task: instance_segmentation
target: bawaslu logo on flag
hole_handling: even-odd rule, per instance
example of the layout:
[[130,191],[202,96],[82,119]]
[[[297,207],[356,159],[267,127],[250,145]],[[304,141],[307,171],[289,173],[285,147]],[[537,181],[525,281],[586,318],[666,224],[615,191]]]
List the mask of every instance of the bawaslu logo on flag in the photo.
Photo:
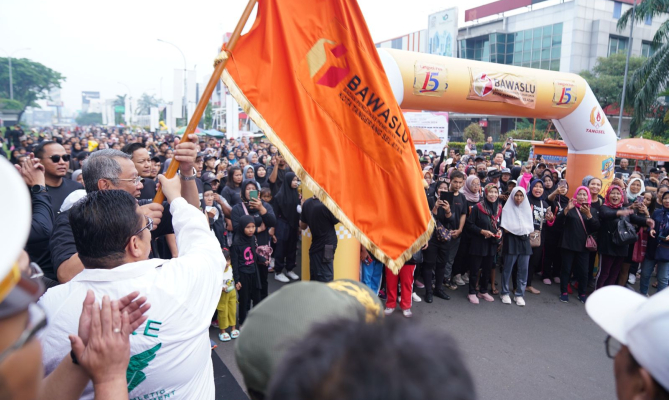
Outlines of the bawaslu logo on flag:
[[337,0],[268,0],[259,2],[257,17],[250,31],[241,37],[228,63],[222,78],[232,95],[284,156],[288,163],[302,180],[356,238],[382,262],[396,272],[430,237],[434,224],[424,193],[422,175],[409,130],[391,89],[363,17],[355,1]]

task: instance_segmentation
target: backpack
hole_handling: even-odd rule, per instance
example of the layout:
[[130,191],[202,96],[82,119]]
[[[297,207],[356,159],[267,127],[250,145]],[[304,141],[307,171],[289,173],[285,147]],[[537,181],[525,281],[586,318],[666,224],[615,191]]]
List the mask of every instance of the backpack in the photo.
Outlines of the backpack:
[[624,217],[619,219],[617,224],[616,229],[613,233],[613,243],[618,246],[624,246],[629,245],[634,243],[638,240],[638,236],[635,227]]

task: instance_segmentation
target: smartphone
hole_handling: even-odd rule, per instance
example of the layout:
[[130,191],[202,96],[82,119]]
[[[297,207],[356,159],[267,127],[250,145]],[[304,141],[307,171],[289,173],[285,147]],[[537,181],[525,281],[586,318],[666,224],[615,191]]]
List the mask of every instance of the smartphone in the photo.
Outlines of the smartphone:
[[635,202],[640,203],[642,204],[644,200],[644,197],[642,196],[638,196],[635,201]]
[[564,180],[560,180],[558,183],[558,187],[565,187],[567,186],[567,182]]
[[618,172],[620,173],[615,173],[615,178],[617,179],[621,179],[623,178],[622,173]]
[[254,191],[251,191],[249,195],[250,199],[258,199],[258,191],[256,190],[252,190]]
[[445,201],[447,201],[451,207],[453,205],[454,193],[450,192],[440,192],[440,200]]

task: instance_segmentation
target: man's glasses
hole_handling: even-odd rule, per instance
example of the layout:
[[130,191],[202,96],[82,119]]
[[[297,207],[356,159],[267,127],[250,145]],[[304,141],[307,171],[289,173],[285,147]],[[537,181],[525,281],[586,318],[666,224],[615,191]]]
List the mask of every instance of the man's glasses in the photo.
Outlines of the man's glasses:
[[61,157],[63,161],[68,162],[70,161],[70,155],[64,154],[66,155],[53,155],[49,157],[48,158],[54,163],[58,163],[59,161],[60,163]]
[[104,178],[111,180],[132,182],[135,186],[139,185],[139,184],[144,182],[144,178],[137,176],[139,177],[133,178],[128,178],[124,179],[116,178]]
[[127,245],[130,241],[132,237],[138,235],[143,231],[147,229],[150,231],[154,230],[153,229],[153,220],[151,217],[145,216],[147,223],[144,227],[141,228],[131,235],[126,244]]
[[606,353],[609,358],[614,359],[615,357],[621,349],[622,348],[622,344],[617,340],[611,336],[610,335],[606,337],[605,343],[606,349]]

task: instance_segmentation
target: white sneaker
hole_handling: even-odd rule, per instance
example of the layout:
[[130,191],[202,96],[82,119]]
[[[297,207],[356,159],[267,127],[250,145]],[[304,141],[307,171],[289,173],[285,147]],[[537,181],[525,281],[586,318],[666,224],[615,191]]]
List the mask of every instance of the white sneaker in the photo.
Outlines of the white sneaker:
[[512,304],[510,296],[508,294],[504,294],[502,295],[501,296],[501,300],[503,304]]
[[636,282],[636,275],[630,273],[628,277],[628,283],[632,285],[634,285]]
[[525,302],[523,297],[517,297],[519,296],[515,297],[515,301],[518,306],[525,306],[526,303]]
[[395,310],[394,308],[385,308],[384,310],[384,314],[387,316],[392,314]]
[[466,273],[462,275],[462,279],[465,284],[469,283],[469,277],[468,273]]
[[298,280],[299,278],[299,276],[292,271],[288,271],[284,274],[289,278],[294,280]]
[[413,292],[415,293],[412,293],[412,298],[414,302],[421,302],[422,300],[417,293]]
[[274,279],[277,281],[285,283],[287,283],[291,281],[282,273],[276,273]]
[[409,309],[401,311],[403,312],[403,316],[407,318],[411,318],[412,316],[413,315],[411,310]]
[[466,284],[462,278],[461,275],[456,275],[453,279],[453,281],[456,285],[461,286],[467,285]]

